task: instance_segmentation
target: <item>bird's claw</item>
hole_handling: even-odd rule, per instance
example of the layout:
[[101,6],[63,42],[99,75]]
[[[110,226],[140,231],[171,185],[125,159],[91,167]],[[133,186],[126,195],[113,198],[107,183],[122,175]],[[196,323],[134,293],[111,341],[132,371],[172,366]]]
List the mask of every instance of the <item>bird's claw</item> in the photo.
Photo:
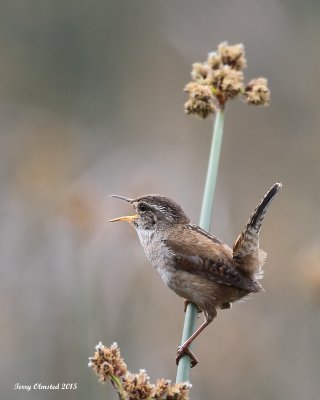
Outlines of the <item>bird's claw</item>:
[[179,346],[177,350],[176,363],[178,365],[180,360],[184,355],[188,355],[190,358],[191,364],[191,368],[195,367],[198,363],[198,361],[194,354],[192,352],[189,347],[185,347],[182,345],[183,346]]

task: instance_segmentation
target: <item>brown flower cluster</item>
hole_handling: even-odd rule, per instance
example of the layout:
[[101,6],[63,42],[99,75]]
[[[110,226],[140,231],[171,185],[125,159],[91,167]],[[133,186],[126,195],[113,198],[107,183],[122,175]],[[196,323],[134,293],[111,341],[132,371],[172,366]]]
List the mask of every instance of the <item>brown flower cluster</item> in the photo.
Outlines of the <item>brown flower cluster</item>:
[[145,370],[142,369],[136,374],[128,372],[123,378],[123,386],[129,400],[142,400],[149,399],[151,395],[154,386],[150,383],[150,379]]
[[99,382],[104,382],[109,379],[113,376],[120,377],[124,376],[127,372],[127,365],[121,357],[120,350],[117,343],[113,343],[109,348],[105,346],[101,342],[95,347],[96,353],[95,351],[94,357],[90,357],[89,360],[88,366],[92,368],[96,373],[99,377]]
[[113,343],[110,347],[106,347],[101,342],[95,347],[96,351],[94,357],[90,357],[88,366],[92,368],[99,377],[99,382],[103,383],[109,380],[117,392],[120,399],[125,400],[189,400],[189,390],[192,386],[188,382],[176,384],[172,384],[170,380],[159,379],[155,385],[150,383],[150,379],[145,370],[140,370],[139,373],[132,373],[127,370],[127,366],[120,354],[120,350],[117,344]]
[[231,100],[240,95],[244,96],[247,103],[255,105],[267,105],[270,98],[270,92],[267,86],[267,80],[264,78],[260,78],[250,81],[246,87],[244,83],[243,69],[247,66],[243,44],[230,45],[226,42],[222,42],[218,47],[216,52],[209,53],[207,60],[203,63],[194,63],[191,73],[192,81],[187,84],[184,89],[190,97],[184,106],[185,113],[205,118],[214,113],[218,108],[223,109],[227,100]]
[[157,382],[153,389],[152,394],[152,399],[156,399],[177,400],[189,400],[189,389],[191,388],[191,384],[187,382],[181,383],[172,384],[170,380],[166,380],[162,378],[157,380]]
[[258,78],[250,81],[245,90],[245,94],[247,101],[248,104],[257,105],[267,105],[269,104],[270,96],[270,92],[267,86],[267,80],[264,78]]

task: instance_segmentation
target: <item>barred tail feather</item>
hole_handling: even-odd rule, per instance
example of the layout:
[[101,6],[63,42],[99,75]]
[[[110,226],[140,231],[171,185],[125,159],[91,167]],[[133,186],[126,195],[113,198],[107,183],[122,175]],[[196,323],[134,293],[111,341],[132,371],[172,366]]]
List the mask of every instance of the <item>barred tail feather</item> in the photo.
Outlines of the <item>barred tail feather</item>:
[[251,277],[257,279],[262,278],[262,273],[261,268],[266,258],[266,253],[259,248],[259,235],[262,223],[266,213],[273,199],[282,186],[281,183],[275,183],[265,195],[258,206],[250,217],[248,222],[244,229],[235,242],[233,249],[233,258],[237,266]]

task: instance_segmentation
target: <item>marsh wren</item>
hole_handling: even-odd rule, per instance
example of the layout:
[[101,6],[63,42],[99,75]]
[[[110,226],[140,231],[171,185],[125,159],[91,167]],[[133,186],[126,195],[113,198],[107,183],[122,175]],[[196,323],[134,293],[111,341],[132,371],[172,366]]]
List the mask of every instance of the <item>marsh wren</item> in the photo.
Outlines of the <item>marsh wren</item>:
[[113,219],[111,222],[118,221],[128,221],[135,228],[146,255],[152,265],[160,274],[167,286],[184,299],[195,304],[204,314],[204,323],[178,348],[176,362],[185,354],[189,354],[193,367],[198,361],[189,348],[191,344],[196,338],[217,315],[217,309],[229,309],[232,303],[251,293],[259,292],[263,289],[258,280],[262,277],[262,267],[267,254],[259,248],[259,234],[263,219],[271,202],[281,187],[281,183],[276,183],[269,190],[251,216],[244,229],[235,242],[232,249],[217,238],[192,223],[178,204],[166,197],[158,195],[146,195],[133,199],[116,195],[110,196],[126,201],[134,207],[136,214]]

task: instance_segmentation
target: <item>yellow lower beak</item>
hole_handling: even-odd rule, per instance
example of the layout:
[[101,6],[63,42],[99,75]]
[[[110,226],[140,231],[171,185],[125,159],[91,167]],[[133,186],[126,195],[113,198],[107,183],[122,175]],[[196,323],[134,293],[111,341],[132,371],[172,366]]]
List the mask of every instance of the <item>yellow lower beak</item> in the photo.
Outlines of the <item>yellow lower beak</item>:
[[131,222],[139,217],[137,214],[136,215],[128,216],[124,216],[113,219],[108,222],[125,221]]

